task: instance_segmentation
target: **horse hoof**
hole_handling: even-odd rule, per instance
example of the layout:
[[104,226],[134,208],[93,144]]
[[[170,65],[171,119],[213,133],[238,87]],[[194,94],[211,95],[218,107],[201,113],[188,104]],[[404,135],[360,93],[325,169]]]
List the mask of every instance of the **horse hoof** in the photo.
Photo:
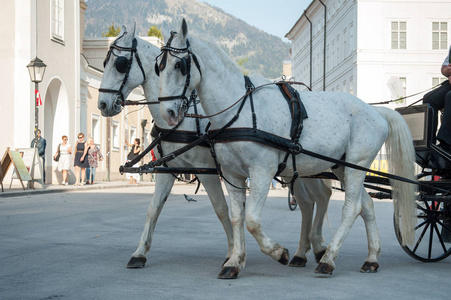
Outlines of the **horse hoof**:
[[236,279],[240,271],[239,267],[223,267],[221,271],[218,275],[217,278],[220,279]]
[[127,265],[127,268],[140,268],[144,267],[147,261],[147,258],[145,257],[131,257],[131,258]]
[[306,263],[307,263],[307,259],[300,257],[294,256],[290,262],[289,265],[291,267],[305,267]]
[[364,265],[361,267],[360,272],[363,273],[376,273],[379,267],[379,264],[376,262],[369,262],[365,261]]
[[321,251],[317,253],[315,253],[315,255],[316,263],[320,263],[321,258],[322,258],[326,251],[324,250],[322,251]]
[[289,261],[289,253],[288,249],[284,248],[283,252],[280,259],[279,258],[278,262],[284,265],[287,265]]
[[325,274],[332,275],[334,268],[333,266],[325,263],[319,263],[319,264],[315,270],[315,273]]

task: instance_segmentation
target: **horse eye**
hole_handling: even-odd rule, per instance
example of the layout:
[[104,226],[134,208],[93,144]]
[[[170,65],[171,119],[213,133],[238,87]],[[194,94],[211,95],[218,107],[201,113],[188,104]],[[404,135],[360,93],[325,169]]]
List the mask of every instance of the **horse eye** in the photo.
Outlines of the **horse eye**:
[[175,66],[173,67],[176,69],[181,67],[181,63],[180,62],[176,62]]

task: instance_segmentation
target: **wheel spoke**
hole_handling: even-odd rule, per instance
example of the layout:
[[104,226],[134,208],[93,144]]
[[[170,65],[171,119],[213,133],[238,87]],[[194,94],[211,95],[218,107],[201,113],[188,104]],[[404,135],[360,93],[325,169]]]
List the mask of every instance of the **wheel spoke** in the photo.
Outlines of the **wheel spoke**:
[[428,255],[428,259],[431,259],[432,245],[433,239],[433,235],[434,225],[435,224],[431,223],[430,230],[429,242]]
[[419,238],[418,239],[416,244],[412,251],[414,253],[416,253],[417,248],[418,250],[419,245],[421,242],[429,226],[429,223],[427,223],[427,224],[423,230]]
[[448,231],[449,232],[451,232],[451,230],[446,224],[439,220],[437,221],[442,227],[442,229],[444,229]]
[[447,251],[447,250],[442,237],[438,229],[438,228],[437,224],[433,224],[433,226],[438,237],[444,253],[448,252]]
[[416,230],[422,227],[429,222],[426,220],[424,220],[424,221],[416,226],[415,226],[414,230]]

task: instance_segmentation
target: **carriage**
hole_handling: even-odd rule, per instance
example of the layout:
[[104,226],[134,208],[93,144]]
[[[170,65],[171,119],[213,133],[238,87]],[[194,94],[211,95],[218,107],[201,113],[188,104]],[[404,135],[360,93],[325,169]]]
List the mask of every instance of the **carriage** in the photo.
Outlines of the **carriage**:
[[[204,40],[190,46],[187,36],[187,26],[184,20],[179,34],[171,32],[167,44],[157,56],[156,72],[160,77],[159,118],[174,128],[158,135],[160,137],[176,130],[186,116],[195,87],[200,86],[200,101],[210,120],[213,129],[191,143],[184,140],[186,146],[161,156],[158,160],[138,168],[131,168],[132,163],[121,168],[121,172],[130,172],[218,174],[225,180],[231,196],[232,216],[242,221],[232,224],[234,244],[232,248],[229,239],[229,252],[218,278],[236,278],[245,263],[244,240],[240,237],[244,223],[244,193],[239,187],[246,172],[262,179],[251,181],[250,203],[246,203],[246,225],[258,242],[262,251],[281,263],[288,264],[288,250],[268,238],[261,229],[259,215],[264,202],[255,202],[260,197],[265,197],[271,179],[277,169],[274,162],[285,156],[284,164],[287,169],[276,173],[286,178],[293,172],[292,188],[299,193],[296,165],[306,163],[307,168],[299,171],[299,175],[308,177],[338,179],[344,182],[346,197],[342,224],[327,249],[322,246],[321,236],[312,239],[307,241],[308,245],[302,244],[302,229],[300,247],[289,265],[302,266],[298,253],[307,253],[312,242],[318,266],[315,272],[332,275],[335,259],[342,243],[358,214],[363,218],[367,227],[369,254],[362,268],[361,272],[376,272],[379,266],[377,257],[381,249],[371,199],[359,183],[364,181],[365,188],[373,190],[369,195],[376,198],[393,198],[395,206],[394,222],[396,235],[403,249],[414,258],[424,261],[437,261],[447,257],[451,252],[449,241],[450,215],[448,203],[450,184],[446,181],[449,156],[433,144],[433,112],[426,106],[405,108],[400,112],[405,118],[405,122],[397,113],[385,108],[370,108],[360,100],[348,95],[332,93],[321,93],[304,94],[306,106],[313,111],[329,112],[327,118],[311,115],[302,136],[295,130],[296,141],[273,134],[267,134],[268,130],[258,128],[251,95],[261,87],[268,86],[258,105],[269,108],[268,102],[281,96],[279,89],[288,89],[289,83],[270,83],[260,78],[253,78],[257,83],[254,87],[246,77],[242,86],[243,76],[231,67],[230,59],[218,51],[212,51],[207,47],[215,47]],[[123,90],[132,80],[136,85],[149,85],[149,61],[138,57],[137,42],[134,34],[123,39],[123,45],[112,44],[110,51],[116,57],[107,67],[113,72],[116,84],[120,84],[120,89],[111,89],[112,82],[102,84],[100,91],[104,98],[99,100],[99,107],[105,115],[120,113],[120,105],[127,104]],[[241,161],[250,169],[244,172],[241,166],[221,171],[215,159],[216,167],[199,166],[168,168],[159,166],[168,163],[196,146],[205,142],[214,143],[224,131],[222,144],[211,147],[213,156],[224,162],[238,145],[244,148],[239,149]],[[143,267],[146,261],[145,256],[150,247],[149,240],[163,203],[162,197],[156,209],[149,206],[148,220],[139,246],[129,263],[133,267]],[[389,174],[367,169],[385,140],[394,147],[390,149],[396,174]],[[291,105],[303,106],[298,101],[288,97],[289,109],[281,107],[281,114],[287,116],[300,114],[291,109]],[[248,121],[238,117],[242,109],[252,115],[252,128],[242,128]],[[205,81],[204,78],[218,78],[217,70],[226,73],[227,82]],[[275,130],[281,132],[290,127],[289,122],[279,119]],[[414,182],[413,161],[416,155],[421,171]],[[337,138],[328,129],[333,123],[341,126]],[[271,119],[274,114],[270,111],[261,111],[260,119]],[[250,140],[258,143],[226,143],[231,138],[238,140]],[[313,210],[311,200],[306,206],[311,223]],[[408,124],[414,135],[415,153],[413,149]],[[292,154],[293,165],[286,167],[287,157]],[[290,123],[292,128],[302,131],[303,125]],[[322,141],[313,135],[314,130],[323,136]],[[152,226],[148,225],[151,213],[155,219]],[[419,190],[415,197],[413,185],[419,185]],[[276,150],[258,144],[270,143]],[[445,179],[434,181],[436,175],[443,175]],[[375,173],[381,176],[365,176],[365,172]],[[251,155],[260,152],[266,154],[257,158]],[[223,112],[230,110],[227,114],[211,114],[219,110]],[[298,142],[299,138],[307,145],[307,150]],[[255,161],[269,156],[269,161]],[[183,91],[177,96],[171,94],[178,90]],[[241,95],[246,94],[236,102],[230,103]],[[321,171],[332,167],[332,173]],[[418,223],[413,237],[414,221]],[[199,59],[193,52],[202,52]],[[250,105],[244,106],[249,95]],[[256,145],[259,152],[250,151]],[[316,225],[322,225],[321,215]],[[224,223],[224,229],[230,225],[229,221]],[[324,140],[332,142],[325,147]],[[282,150],[290,155],[278,154]],[[328,202],[320,200],[318,206]],[[236,121],[235,128],[228,129]],[[134,55],[138,64],[133,63]],[[113,94],[108,99],[105,94]],[[355,115],[352,110],[360,112]],[[300,155],[297,163],[295,157]],[[311,224],[306,228],[312,230]],[[244,133],[247,137],[238,136]]]

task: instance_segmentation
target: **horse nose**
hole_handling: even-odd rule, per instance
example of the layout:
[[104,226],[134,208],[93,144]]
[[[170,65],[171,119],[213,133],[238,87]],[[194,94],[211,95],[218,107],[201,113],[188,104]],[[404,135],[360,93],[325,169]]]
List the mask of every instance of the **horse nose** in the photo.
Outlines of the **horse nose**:
[[108,106],[107,102],[104,100],[100,100],[98,103],[98,109],[102,111],[106,110]]
[[175,119],[176,117],[176,115],[173,109],[168,108],[167,111],[168,114],[171,119]]

